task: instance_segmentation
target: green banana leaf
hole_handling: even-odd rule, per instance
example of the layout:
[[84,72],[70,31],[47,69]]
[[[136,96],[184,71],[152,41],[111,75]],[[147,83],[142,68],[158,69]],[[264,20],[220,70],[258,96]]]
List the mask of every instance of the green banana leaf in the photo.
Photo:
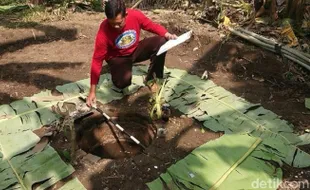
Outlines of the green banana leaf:
[[310,133],[306,133],[298,137],[301,139],[301,142],[297,144],[299,146],[306,145],[310,144]]
[[306,98],[305,101],[305,107],[309,109],[310,109],[310,98]]
[[[0,106],[0,189],[31,189],[33,184],[37,183],[41,183],[37,189],[44,189],[54,184],[58,181],[72,174],[74,170],[72,166],[68,165],[62,161],[56,151],[49,146],[39,153],[31,152],[32,148],[41,140],[32,131],[57,120],[61,117],[52,111],[52,106],[57,106],[62,107],[63,103],[72,103],[77,104],[81,101],[77,98],[82,94],[86,95],[89,90],[89,79],[79,81],[55,87],[63,95],[59,96],[53,96],[50,90],[43,91],[31,97],[26,97],[21,100],[16,101],[9,104]],[[97,99],[102,103],[106,103],[123,98],[123,93],[118,92],[112,84],[110,74],[103,74],[100,79],[97,94]],[[133,84],[128,89],[128,93],[135,93],[143,84],[143,77],[142,76],[133,76]],[[79,183],[77,178],[62,187],[62,189],[84,189],[83,185]]]
[[73,173],[74,169],[70,166],[63,162],[55,150],[48,145],[43,151],[36,154],[31,153],[30,151],[19,155],[9,160],[5,159],[1,156],[0,159],[0,179],[2,179],[0,182],[0,189],[19,189],[30,190],[35,183],[42,182],[36,189],[44,189],[52,185],[58,181],[64,178]]
[[74,178],[68,182],[63,186],[60,188],[58,189],[61,190],[86,190],[86,189],[77,178]]
[[[266,159],[269,155],[263,153],[260,145],[261,139],[252,137],[245,135],[231,134],[229,135],[224,135],[218,139],[209,142],[197,148],[193,151],[190,154],[167,169],[166,173],[161,174],[159,178],[151,182],[147,183],[147,185],[151,190],[170,189],[195,189],[199,190],[204,189],[208,190],[217,189],[221,190],[234,189],[254,189],[255,182],[258,180],[266,182],[275,180],[281,183],[282,174],[281,170],[261,159],[257,159],[258,154],[264,154]],[[268,189],[277,189],[279,184],[274,187]]]
[[269,148],[268,151],[276,156],[284,162],[292,166],[301,168],[310,166],[310,155],[300,150],[297,145],[303,141],[298,135],[293,133],[293,125],[284,120],[279,116],[272,112],[263,108],[261,105],[250,103],[243,99],[216,85],[211,80],[202,80],[197,76],[189,74],[185,71],[177,69],[169,69],[166,74],[169,76],[165,89],[164,96],[166,101],[172,106],[178,109],[189,117],[192,117],[202,122],[205,127],[217,132],[221,131],[227,134],[248,134],[254,137],[259,137],[263,139],[262,144]]

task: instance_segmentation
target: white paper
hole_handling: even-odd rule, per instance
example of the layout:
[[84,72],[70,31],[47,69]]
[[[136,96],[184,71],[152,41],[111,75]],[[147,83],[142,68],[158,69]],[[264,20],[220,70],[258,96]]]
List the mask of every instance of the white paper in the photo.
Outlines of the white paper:
[[164,45],[161,46],[157,54],[157,56],[161,54],[178,45],[184,42],[189,39],[190,39],[192,33],[192,29],[191,31],[185,33],[181,35],[176,39],[175,40],[171,40],[167,41]]

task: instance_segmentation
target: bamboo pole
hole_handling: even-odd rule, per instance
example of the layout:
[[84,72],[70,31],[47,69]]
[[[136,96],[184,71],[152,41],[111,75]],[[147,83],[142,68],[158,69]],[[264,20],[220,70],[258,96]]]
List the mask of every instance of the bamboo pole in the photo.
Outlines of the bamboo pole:
[[[301,57],[306,63],[310,63],[310,55],[302,52],[300,52],[292,48],[286,46],[282,46],[282,50],[288,51],[286,52],[288,53],[292,53],[296,55],[297,56]],[[262,36],[247,30],[240,28],[236,29],[239,30],[245,33],[258,39],[263,41],[264,42],[275,46],[277,43],[278,45],[278,43],[271,40]]]
[[[243,38],[255,44],[256,45],[273,52],[278,53],[275,48],[276,48],[277,42],[274,42],[266,38],[252,32],[239,28],[235,30],[234,28],[228,27],[228,30],[234,34]],[[291,60],[292,61],[297,63],[305,68],[310,71],[310,55],[305,54],[296,50],[295,49],[284,46],[282,46],[280,52],[283,56]]]
[[[257,39],[252,36],[249,36],[245,34],[243,34],[239,31],[235,30],[234,29],[229,27],[228,29],[234,34],[243,38],[251,42],[264,48],[267,48],[269,50],[273,50],[274,48],[274,46],[260,41],[260,40]],[[275,50],[274,51],[275,53]]]
[[302,66],[310,71],[310,66],[297,59],[296,59],[293,57],[287,56],[289,55],[284,55],[285,57],[295,62],[296,62]]
[[137,7],[138,7],[138,5],[144,0],[140,0],[136,2],[131,8],[133,9]]

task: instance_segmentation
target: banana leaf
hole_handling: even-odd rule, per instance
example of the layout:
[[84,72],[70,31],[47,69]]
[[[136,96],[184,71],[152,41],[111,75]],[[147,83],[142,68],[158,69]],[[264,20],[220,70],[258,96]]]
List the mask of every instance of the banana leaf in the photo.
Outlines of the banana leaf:
[[[267,182],[276,180],[281,182],[282,175],[282,171],[274,166],[267,163],[262,159],[257,159],[263,154],[265,159],[269,158],[271,155],[266,154],[262,151],[261,140],[260,138],[251,137],[247,135],[232,134],[228,135],[224,135],[218,139],[209,142],[193,150],[188,156],[169,167],[165,173],[161,174],[159,178],[151,182],[147,183],[147,185],[151,190],[170,189],[188,189],[199,190],[204,189],[209,190],[216,189],[220,190],[235,189],[254,189],[253,185],[257,179]],[[275,186],[268,189],[277,189],[279,183]]]
[[169,75],[164,94],[165,100],[174,107],[178,109],[189,117],[192,117],[202,122],[205,127],[217,132],[221,131],[230,134],[248,134],[254,137],[259,137],[263,139],[262,144],[271,148],[267,151],[274,154],[284,162],[292,166],[302,168],[310,166],[310,155],[300,149],[296,146],[303,141],[298,135],[293,133],[294,126],[286,121],[281,119],[281,117],[257,104],[253,104],[231,93],[223,88],[216,85],[210,80],[202,80],[197,76],[191,75],[182,70],[176,69],[168,69]]
[[[3,155],[0,155],[0,179],[2,179],[0,182],[0,189],[19,189],[30,190],[34,184],[42,182],[36,189],[44,189],[54,184],[58,181],[64,178],[73,173],[74,170],[73,167],[63,162],[55,150],[48,145],[44,151],[35,154],[30,151],[16,156],[9,160],[4,158]],[[20,140],[26,140],[25,138]]]
[[[52,147],[48,146],[40,152],[31,151],[40,140],[38,136],[32,132],[44,125],[47,125],[59,119],[59,115],[52,111],[52,106],[58,106],[62,107],[62,104],[66,102],[77,104],[79,103],[78,97],[82,94],[87,94],[89,90],[89,79],[79,81],[55,87],[62,94],[59,96],[53,96],[50,90],[43,91],[30,97],[26,97],[21,100],[15,101],[9,104],[0,106],[0,189],[31,189],[34,184],[39,184],[38,189],[44,189],[49,187],[58,181],[72,174],[74,170],[72,166],[66,164]],[[97,99],[103,103],[107,103],[122,98],[123,94],[116,91],[112,84],[110,74],[101,75],[97,93]],[[128,88],[129,94],[137,91],[143,84],[143,77],[142,76],[133,76],[133,84]],[[76,179],[64,185],[61,189],[85,189],[79,181]]]
[[58,189],[61,190],[86,190],[86,189],[77,178],[74,178],[68,182],[63,186],[60,188]]
[[310,109],[310,98],[306,98],[305,101],[305,107],[308,109]]

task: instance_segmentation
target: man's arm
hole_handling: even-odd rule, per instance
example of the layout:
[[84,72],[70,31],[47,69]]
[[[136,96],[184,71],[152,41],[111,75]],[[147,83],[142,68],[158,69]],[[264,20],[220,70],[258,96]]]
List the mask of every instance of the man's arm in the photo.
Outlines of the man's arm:
[[177,37],[176,35],[172,34],[169,33],[166,28],[159,24],[154,22],[143,14],[141,11],[137,10],[135,10],[135,13],[138,19],[142,29],[164,37],[169,40],[174,39],[178,38]]
[[107,49],[107,42],[104,35],[103,35],[102,31],[99,30],[96,37],[95,43],[95,47],[92,60],[91,66],[91,70],[90,85],[91,85],[88,98],[87,99],[87,103],[90,107],[96,100],[96,86],[98,83],[100,75],[102,68],[102,62],[106,59]]

